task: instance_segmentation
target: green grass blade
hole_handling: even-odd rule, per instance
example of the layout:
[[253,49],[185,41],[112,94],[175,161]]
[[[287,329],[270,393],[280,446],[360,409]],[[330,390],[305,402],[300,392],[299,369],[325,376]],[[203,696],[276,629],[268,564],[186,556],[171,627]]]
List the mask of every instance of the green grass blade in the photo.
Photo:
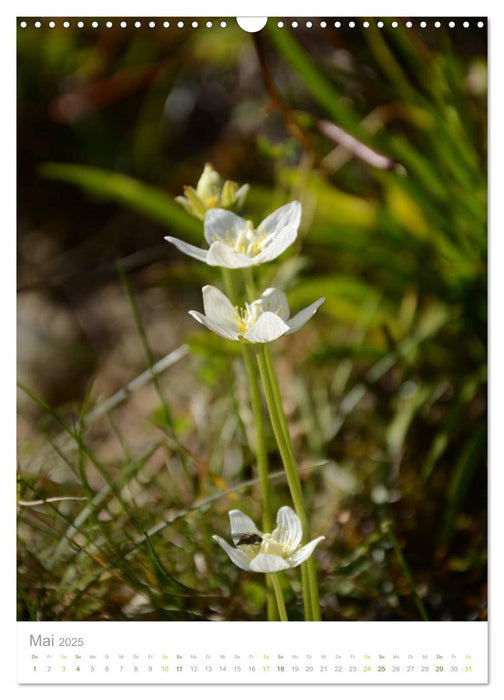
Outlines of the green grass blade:
[[58,163],[45,163],[39,167],[39,172],[43,177],[75,185],[87,192],[106,200],[112,201],[125,206],[172,230],[176,230],[188,238],[196,242],[202,241],[201,223],[192,218],[188,213],[169,196],[159,189],[136,180],[130,176],[85,165],[78,165]]
[[360,118],[346,106],[337,92],[332,82],[322,74],[309,55],[286,29],[279,30],[274,25],[268,28],[268,34],[278,50],[300,77],[308,90],[316,100],[340,126],[352,130],[357,128]]
[[[485,455],[487,444],[487,434],[486,425],[482,425],[467,441],[457,461],[448,486],[446,506],[443,519],[443,530],[442,535],[443,543],[448,547],[455,528],[455,521],[463,506],[478,466],[482,472],[485,466]],[[483,473],[482,478],[485,478]]]

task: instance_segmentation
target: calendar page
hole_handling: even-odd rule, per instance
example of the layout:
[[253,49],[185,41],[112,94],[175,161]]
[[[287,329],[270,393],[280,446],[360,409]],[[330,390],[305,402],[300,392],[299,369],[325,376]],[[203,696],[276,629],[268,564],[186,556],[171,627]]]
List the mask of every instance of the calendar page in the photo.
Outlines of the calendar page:
[[298,13],[261,17],[147,13],[139,4],[136,13],[89,15],[24,13],[16,18],[17,84],[17,406],[17,681],[19,686],[88,684],[177,685],[432,685],[482,686],[488,684],[487,533],[487,16],[459,16],[344,16]]

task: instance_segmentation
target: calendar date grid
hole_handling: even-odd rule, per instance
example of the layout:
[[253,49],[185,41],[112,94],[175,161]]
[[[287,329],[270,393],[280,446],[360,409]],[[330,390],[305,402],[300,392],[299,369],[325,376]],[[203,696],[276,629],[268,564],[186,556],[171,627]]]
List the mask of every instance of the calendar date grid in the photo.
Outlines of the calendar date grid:
[[117,674],[192,675],[208,675],[213,674],[240,675],[245,674],[262,675],[297,674],[301,675],[402,674],[424,675],[429,674],[471,674],[473,670],[473,654],[435,653],[415,654],[317,653],[212,653],[197,654],[191,653],[158,653],[56,654],[32,653],[31,657],[33,674]]

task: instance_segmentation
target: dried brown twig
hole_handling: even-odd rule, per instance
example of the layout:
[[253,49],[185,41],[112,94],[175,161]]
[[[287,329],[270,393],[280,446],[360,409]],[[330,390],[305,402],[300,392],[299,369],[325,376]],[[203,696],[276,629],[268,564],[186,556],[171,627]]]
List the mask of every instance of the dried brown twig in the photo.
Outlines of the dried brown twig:
[[383,170],[392,170],[406,173],[403,166],[389,156],[382,154],[368,146],[346,131],[329,120],[318,120],[316,123],[317,128],[320,133],[336,143],[351,155],[366,163],[372,167]]
[[[367,145],[351,134],[333,122],[325,119],[315,120],[314,125],[318,132],[335,143],[351,157],[354,157],[374,168],[398,172],[402,174],[406,173],[404,167],[392,158],[379,152]],[[272,105],[282,116],[289,131],[313,157],[315,161],[319,160],[315,155],[315,151],[309,135],[306,130],[301,127],[298,116],[277,90],[267,62],[264,49],[263,38],[258,34],[254,34],[253,39],[257,54],[262,77]],[[322,161],[319,165],[324,169],[326,164]]]

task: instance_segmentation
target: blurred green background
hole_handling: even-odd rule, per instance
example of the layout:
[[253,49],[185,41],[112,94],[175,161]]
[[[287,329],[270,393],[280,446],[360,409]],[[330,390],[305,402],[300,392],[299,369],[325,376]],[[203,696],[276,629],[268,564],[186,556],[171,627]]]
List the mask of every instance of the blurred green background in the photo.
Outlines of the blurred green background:
[[[283,287],[294,312],[322,295],[328,300],[305,329],[273,346],[314,535],[327,536],[316,552],[323,620],[417,620],[423,610],[431,620],[486,620],[487,388],[486,28],[476,22],[407,27],[404,19],[336,28],[332,19],[271,20],[257,36],[244,33],[233,20],[163,25],[163,21],[125,18],[77,28],[75,18],[36,28],[32,17],[18,32],[18,377],[19,381],[18,478],[19,620],[264,619],[263,576],[240,573],[211,539],[213,532],[228,537],[228,509],[237,507],[260,520],[246,379],[237,348],[197,327],[186,311],[201,308],[201,285],[221,284],[218,272],[182,255],[162,240],[166,234],[202,244],[202,226],[173,201],[185,185],[195,185],[206,161],[211,162],[224,178],[251,185],[243,213],[257,223],[277,206],[297,198],[303,205],[299,241],[278,261],[258,270],[260,286]],[[289,616],[302,620],[298,570],[283,578]],[[290,501],[270,434],[275,508]],[[137,386],[128,383],[175,350],[175,355]]]

